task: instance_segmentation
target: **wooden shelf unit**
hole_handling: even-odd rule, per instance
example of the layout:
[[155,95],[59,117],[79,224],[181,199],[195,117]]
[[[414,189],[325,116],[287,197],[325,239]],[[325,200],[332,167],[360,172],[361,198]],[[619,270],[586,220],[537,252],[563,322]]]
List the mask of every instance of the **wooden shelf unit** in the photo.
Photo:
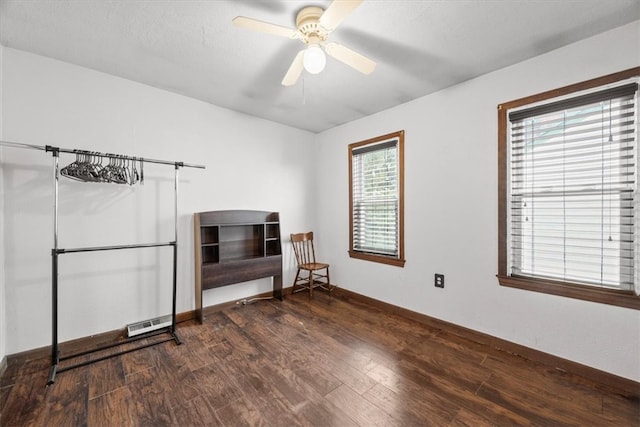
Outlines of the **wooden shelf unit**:
[[282,300],[282,257],[279,220],[279,212],[241,210],[227,210],[194,213],[194,231],[196,315],[199,321],[203,320],[202,294],[205,290],[266,277],[273,277],[273,297]]

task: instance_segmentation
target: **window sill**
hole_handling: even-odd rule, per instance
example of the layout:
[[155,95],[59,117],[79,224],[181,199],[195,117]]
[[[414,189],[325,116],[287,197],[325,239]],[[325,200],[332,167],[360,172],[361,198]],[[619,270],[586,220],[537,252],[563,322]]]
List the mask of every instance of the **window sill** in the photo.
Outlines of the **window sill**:
[[633,292],[602,288],[592,287],[567,282],[512,276],[508,276],[496,275],[501,286],[505,286],[577,299],[640,310],[640,297],[636,296]]
[[360,252],[354,251],[349,251],[349,256],[352,258],[364,260],[374,262],[400,267],[404,267],[405,260],[391,257]]

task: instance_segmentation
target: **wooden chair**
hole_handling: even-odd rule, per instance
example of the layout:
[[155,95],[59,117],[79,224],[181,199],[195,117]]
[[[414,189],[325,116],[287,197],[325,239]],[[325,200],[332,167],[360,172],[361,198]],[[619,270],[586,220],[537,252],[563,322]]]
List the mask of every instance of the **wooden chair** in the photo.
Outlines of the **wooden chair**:
[[[331,296],[331,292],[335,286],[330,285],[329,268],[329,264],[316,262],[313,240],[313,232],[291,234],[290,236],[297,263],[297,271],[292,288],[292,293],[304,290],[309,290],[309,298],[313,298],[313,292],[314,288],[320,288],[326,290]],[[300,274],[305,270],[307,274]]]

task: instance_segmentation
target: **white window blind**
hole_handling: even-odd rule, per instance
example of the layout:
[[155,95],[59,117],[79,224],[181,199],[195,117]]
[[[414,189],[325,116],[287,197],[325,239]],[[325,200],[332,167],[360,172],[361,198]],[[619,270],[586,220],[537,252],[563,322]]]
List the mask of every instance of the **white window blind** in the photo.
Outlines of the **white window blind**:
[[613,88],[509,113],[510,129],[510,263],[511,275],[546,278],[618,289],[630,290],[634,288],[635,230],[635,206],[637,173],[636,82]]
[[399,171],[398,156],[398,139],[363,146],[352,151],[352,203],[353,245],[352,250],[375,254],[399,257],[399,196],[398,175]]

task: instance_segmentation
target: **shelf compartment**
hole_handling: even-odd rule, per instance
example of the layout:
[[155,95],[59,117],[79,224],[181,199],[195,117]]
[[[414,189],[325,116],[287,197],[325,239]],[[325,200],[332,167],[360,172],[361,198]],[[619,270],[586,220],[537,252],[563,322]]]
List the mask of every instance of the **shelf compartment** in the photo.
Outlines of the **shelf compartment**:
[[270,239],[272,240],[267,240],[265,243],[265,254],[266,256],[270,256],[281,255],[281,249],[280,240],[278,239]]
[[245,225],[237,225],[221,226],[220,231],[220,261],[224,261],[232,259],[253,258],[264,256],[264,248],[262,243],[264,231],[262,225],[250,224]]
[[219,243],[219,226],[201,226],[200,230],[201,236],[201,245],[215,244]]
[[264,256],[263,247],[261,240],[251,239],[242,239],[244,240],[224,241],[220,243],[220,260],[221,262],[234,259],[253,258]]
[[215,245],[211,245],[207,246],[204,246],[201,248],[202,252],[202,263],[217,263],[220,261],[219,252],[219,246]]
[[269,223],[265,225],[266,231],[265,236],[266,240],[277,239],[281,238],[280,237],[279,230],[279,224],[275,223]]
[[263,236],[263,229],[262,224],[242,224],[240,225],[224,225],[220,226],[220,242],[247,240],[262,240]]

